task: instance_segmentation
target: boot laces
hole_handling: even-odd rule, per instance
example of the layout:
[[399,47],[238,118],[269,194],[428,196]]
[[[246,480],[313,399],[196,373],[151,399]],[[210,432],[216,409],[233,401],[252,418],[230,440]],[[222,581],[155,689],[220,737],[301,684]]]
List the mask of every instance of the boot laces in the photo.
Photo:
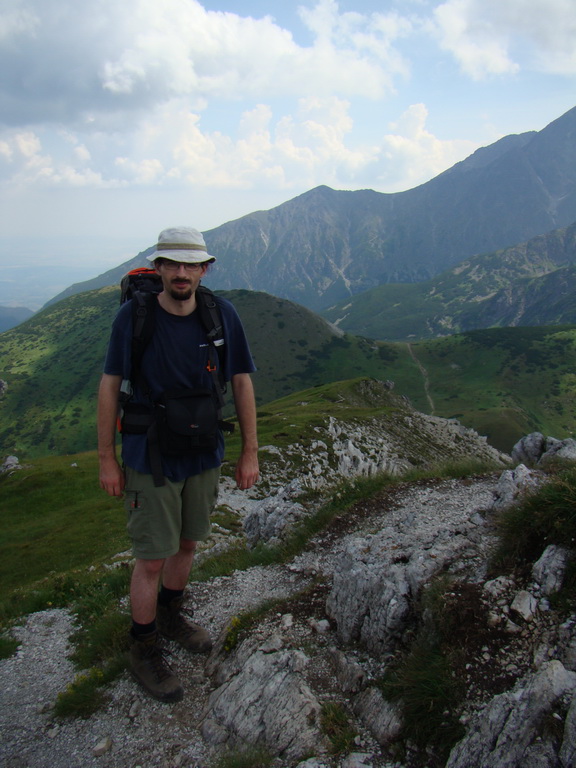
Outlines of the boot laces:
[[158,645],[151,645],[150,647],[146,648],[143,654],[144,658],[148,661],[151,669],[156,678],[157,682],[161,682],[172,675],[171,667],[166,657],[174,655],[169,649]]

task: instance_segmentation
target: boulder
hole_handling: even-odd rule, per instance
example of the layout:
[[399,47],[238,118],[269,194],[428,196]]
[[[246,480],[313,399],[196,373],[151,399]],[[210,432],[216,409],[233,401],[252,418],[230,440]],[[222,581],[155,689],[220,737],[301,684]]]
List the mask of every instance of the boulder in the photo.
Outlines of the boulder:
[[385,700],[380,690],[371,686],[355,698],[353,705],[354,714],[360,719],[375,739],[383,746],[389,746],[399,737],[402,729],[402,720],[400,707]]
[[254,548],[260,541],[271,545],[278,544],[308,512],[296,499],[302,492],[302,488],[298,480],[294,480],[261,501],[255,502],[243,521],[243,527],[248,546]]
[[514,446],[511,453],[512,460],[516,464],[523,464],[527,466],[536,466],[546,449],[546,439],[542,433],[538,432],[534,432],[522,437]]
[[202,720],[201,731],[203,738],[210,744],[237,748],[245,745],[266,747],[272,753],[290,761],[301,760],[312,753],[317,753],[324,741],[320,728],[321,706],[302,675],[308,659],[302,652],[287,650],[267,652],[269,648],[277,648],[277,643],[270,643],[265,639],[251,637],[244,641],[230,657],[210,666],[221,683],[210,695]]
[[545,480],[545,476],[541,471],[530,469],[522,463],[512,470],[506,470],[501,474],[494,492],[494,499],[492,505],[493,511],[500,511],[506,509],[519,502],[525,494],[540,487]]
[[543,466],[551,460],[560,459],[572,461],[576,461],[576,440],[569,438],[561,440],[553,437],[545,437],[541,432],[535,432],[521,438],[513,447],[511,455],[513,462],[524,464],[529,467]]
[[537,562],[533,565],[532,572],[532,577],[539,585],[544,595],[548,596],[558,591],[562,586],[564,576],[570,557],[570,552],[565,548],[555,545],[549,545]]
[[8,455],[0,467],[0,474],[7,474],[12,472],[16,470],[22,469],[22,466],[20,465],[18,457],[12,455]]

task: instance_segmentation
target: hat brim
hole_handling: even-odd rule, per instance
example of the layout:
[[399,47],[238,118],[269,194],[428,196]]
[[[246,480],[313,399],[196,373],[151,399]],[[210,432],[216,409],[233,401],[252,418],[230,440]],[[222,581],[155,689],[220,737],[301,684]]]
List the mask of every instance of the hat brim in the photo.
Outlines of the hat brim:
[[175,250],[164,250],[160,251],[155,251],[150,255],[146,257],[148,261],[153,262],[157,259],[161,258],[184,263],[191,263],[189,264],[212,262],[216,261],[216,258],[205,251]]

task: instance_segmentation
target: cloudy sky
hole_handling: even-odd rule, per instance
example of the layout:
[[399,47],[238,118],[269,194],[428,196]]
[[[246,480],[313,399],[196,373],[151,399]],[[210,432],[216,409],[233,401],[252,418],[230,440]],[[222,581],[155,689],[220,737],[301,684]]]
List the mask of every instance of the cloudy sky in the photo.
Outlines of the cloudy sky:
[[[576,105],[576,0],[553,0],[202,0],[0,0],[0,267],[0,305],[20,300],[22,275],[44,275],[65,285],[106,270],[155,242],[158,232],[168,225],[189,224],[205,230],[258,209],[269,209],[322,183],[337,189],[371,188],[383,192],[401,191],[423,183],[473,152],[507,134],[540,129]],[[28,305],[40,300],[30,294]]]

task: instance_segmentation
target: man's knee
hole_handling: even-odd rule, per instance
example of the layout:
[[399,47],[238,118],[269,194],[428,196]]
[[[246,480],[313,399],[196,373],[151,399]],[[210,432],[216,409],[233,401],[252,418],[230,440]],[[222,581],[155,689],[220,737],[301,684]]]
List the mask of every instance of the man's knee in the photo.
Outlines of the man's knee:
[[152,578],[160,575],[166,559],[148,559],[138,558],[136,561],[135,571],[146,575],[147,577]]

